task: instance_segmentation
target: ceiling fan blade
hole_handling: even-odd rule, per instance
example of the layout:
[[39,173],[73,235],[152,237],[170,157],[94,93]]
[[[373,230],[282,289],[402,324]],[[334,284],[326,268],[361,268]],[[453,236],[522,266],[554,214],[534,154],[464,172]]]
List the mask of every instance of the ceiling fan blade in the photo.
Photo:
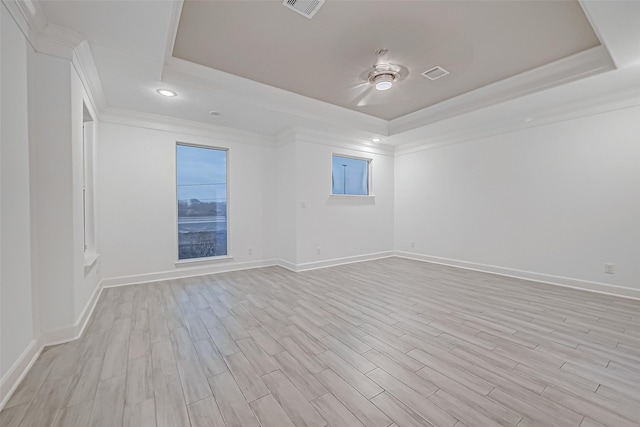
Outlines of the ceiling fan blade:
[[356,106],[361,107],[369,105],[370,103],[374,97],[377,91],[375,91],[373,86],[369,84],[368,87],[359,98],[356,103]]
[[349,94],[349,103],[357,105],[363,97],[365,97],[371,88],[371,85],[367,82],[362,82],[352,87],[348,90]]

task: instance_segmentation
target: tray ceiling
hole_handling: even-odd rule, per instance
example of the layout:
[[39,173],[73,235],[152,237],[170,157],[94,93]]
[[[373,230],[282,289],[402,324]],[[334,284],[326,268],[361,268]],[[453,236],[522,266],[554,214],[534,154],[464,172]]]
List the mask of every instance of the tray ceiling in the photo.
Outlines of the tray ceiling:
[[[311,20],[283,7],[279,1],[191,1],[184,1],[172,54],[178,58],[383,119],[392,120],[471,91],[584,51],[600,44],[578,1],[541,2],[537,1],[327,1]],[[363,81],[362,76],[375,62],[374,51],[379,48],[389,49],[388,61],[408,67],[409,76],[387,91],[377,91]],[[433,81],[420,74],[438,65],[449,71],[449,75]]]

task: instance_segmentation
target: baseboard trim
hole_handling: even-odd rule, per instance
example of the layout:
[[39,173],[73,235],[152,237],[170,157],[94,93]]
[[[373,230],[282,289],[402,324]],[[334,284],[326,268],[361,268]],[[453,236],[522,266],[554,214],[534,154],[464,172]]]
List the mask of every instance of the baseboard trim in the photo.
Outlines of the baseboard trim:
[[0,411],[4,407],[35,362],[45,347],[64,343],[72,341],[81,337],[93,313],[102,292],[102,286],[98,284],[77,320],[72,326],[41,332],[37,338],[33,340],[14,364],[7,373],[0,381]]
[[96,287],[91,297],[87,302],[82,312],[74,324],[67,327],[51,330],[43,331],[40,336],[41,341],[45,347],[48,346],[60,344],[72,341],[80,337],[84,331],[96,306],[103,289],[100,281]]
[[546,284],[564,287],[613,296],[634,299],[640,299],[640,289],[635,289],[608,284],[545,274],[484,264],[413,253],[400,251],[396,251],[394,256],[415,260],[460,268],[514,278],[533,281]]
[[296,264],[282,259],[278,259],[277,261],[277,265],[288,270],[293,271],[291,272],[296,272]]
[[279,260],[269,259],[268,260],[245,262],[239,262],[223,263],[211,265],[190,267],[184,267],[174,270],[155,273],[149,273],[127,276],[121,276],[113,278],[103,279],[101,282],[101,287],[106,288],[131,285],[158,281],[184,278],[211,274],[265,267],[279,265]]
[[43,347],[40,343],[40,339],[34,339],[27,347],[16,361],[7,372],[0,380],[0,410],[2,410],[33,365],[42,351]]
[[292,271],[300,272],[330,267],[361,262],[391,257],[394,256],[394,251],[385,251],[383,252],[373,253],[362,255],[352,256],[332,259],[298,264],[297,263]]
[[101,288],[107,288],[147,283],[164,280],[178,279],[218,273],[273,266],[279,266],[294,272],[299,272],[323,268],[390,257],[395,256],[392,250],[383,252],[354,256],[338,258],[307,263],[297,264],[281,259],[271,259],[252,262],[234,263],[228,263],[180,269],[156,273],[152,273],[103,279],[101,282]]

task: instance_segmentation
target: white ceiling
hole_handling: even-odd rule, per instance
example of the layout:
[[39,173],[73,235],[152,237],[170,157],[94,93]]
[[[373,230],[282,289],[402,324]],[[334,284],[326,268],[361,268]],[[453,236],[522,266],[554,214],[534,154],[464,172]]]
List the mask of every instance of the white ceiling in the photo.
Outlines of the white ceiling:
[[[466,113],[604,72],[597,85],[566,86],[579,88],[554,102],[566,102],[606,90],[607,84],[617,85],[621,78],[613,76],[614,63],[621,70],[640,61],[640,25],[640,2],[611,1],[551,2],[503,2],[499,4],[480,2],[400,2],[396,1],[354,2],[328,1],[311,21],[280,6],[279,1],[216,1],[198,2],[209,7],[225,5],[233,10],[236,5],[274,7],[284,19],[296,19],[290,28],[321,26],[319,34],[332,32],[337,22],[323,23],[322,15],[330,16],[333,6],[336,10],[351,9],[342,19],[354,20],[353,9],[374,4],[392,14],[398,32],[382,26],[379,32],[387,40],[392,37],[393,45],[381,46],[381,41],[348,33],[341,38],[325,37],[326,44],[292,36],[286,48],[307,52],[318,51],[336,63],[344,62],[344,72],[336,85],[353,85],[351,70],[358,73],[372,62],[367,58],[377,46],[391,49],[391,59],[420,70],[432,64],[419,53],[422,44],[426,55],[451,59],[452,63],[433,63],[451,69],[452,75],[433,82],[419,80],[420,84],[450,80],[448,90],[431,90],[424,96],[427,107],[392,120],[373,116],[395,117],[401,107],[411,111],[420,105],[393,100],[391,107],[374,103],[362,111],[356,111],[172,56],[175,39],[177,53],[185,41],[181,39],[189,8],[178,31],[183,1],[150,0],[138,1],[71,1],[41,0],[34,5],[41,8],[48,24],[73,31],[88,41],[100,78],[108,111],[130,111],[230,127],[273,136],[291,127],[304,127],[362,140],[381,135],[388,144],[406,143],[412,135],[427,136],[429,125]],[[301,71],[306,62],[287,59],[277,48],[267,44],[263,48],[277,53],[277,61],[257,61],[270,68],[283,66],[301,76],[297,81],[303,86],[318,77]],[[487,71],[489,63],[516,58],[501,81],[494,82],[485,75],[482,80],[465,74],[465,68],[480,65]],[[251,70],[256,58],[233,49],[233,40],[210,39],[211,28],[202,30],[199,47],[225,44],[225,55],[241,63],[244,57]],[[413,17],[403,16],[398,4],[433,8],[421,27]],[[511,48],[524,43],[537,59],[529,62],[529,55],[504,51],[510,39],[518,40]],[[258,33],[245,30],[247,41],[255,40],[257,34],[268,34],[274,23],[266,20]],[[234,28],[247,24],[235,11],[223,16]],[[531,22],[506,18],[517,15],[521,3],[531,16]],[[155,91],[162,86],[179,92],[176,98],[162,98]],[[550,39],[536,31],[548,24],[555,34]],[[476,38],[475,29],[484,25],[491,30]],[[443,10],[462,15],[456,18],[437,16]],[[631,76],[621,80],[633,85],[640,83]],[[185,30],[185,38],[197,37],[196,31]],[[364,32],[367,21],[358,22],[359,34]],[[594,32],[588,27],[580,9],[584,10]],[[469,25],[443,25],[442,22],[464,22]],[[527,108],[522,106],[517,112],[520,121]],[[529,71],[523,71],[546,62],[552,62]],[[337,95],[351,96],[351,91],[345,90]],[[503,8],[495,22],[496,7]],[[220,111],[220,116],[209,115],[210,110]],[[366,19],[373,19],[375,12],[370,10]],[[379,21],[370,21],[370,25],[381,27]],[[470,88],[485,83],[491,83],[474,90]],[[432,40],[440,40],[442,44],[430,45]],[[499,50],[489,40],[501,43]],[[440,36],[431,37],[436,27]],[[545,22],[535,26],[534,18]],[[543,20],[547,10],[554,11]],[[456,96],[456,90],[466,92]]]

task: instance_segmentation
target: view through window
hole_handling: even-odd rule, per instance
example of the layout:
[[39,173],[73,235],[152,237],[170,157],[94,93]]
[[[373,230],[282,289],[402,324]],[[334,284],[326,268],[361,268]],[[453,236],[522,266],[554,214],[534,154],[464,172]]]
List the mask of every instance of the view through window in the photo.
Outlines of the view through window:
[[178,256],[179,260],[210,257],[227,255],[227,150],[187,145],[177,143],[177,192],[178,214]]
[[361,195],[369,195],[369,159],[364,159],[332,155],[332,194]]

